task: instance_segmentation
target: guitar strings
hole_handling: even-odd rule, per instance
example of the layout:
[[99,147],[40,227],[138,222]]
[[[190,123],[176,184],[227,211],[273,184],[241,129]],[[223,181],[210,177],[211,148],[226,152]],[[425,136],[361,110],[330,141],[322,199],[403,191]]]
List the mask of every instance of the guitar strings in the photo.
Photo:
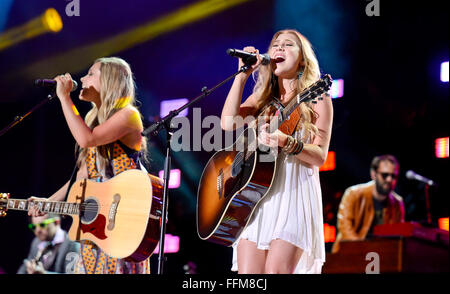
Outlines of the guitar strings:
[[[66,211],[67,212],[61,211],[58,212],[54,211],[45,211],[41,210],[41,212],[45,212],[61,214],[77,214],[76,212],[72,212]],[[99,212],[101,207],[98,208],[100,209],[77,209],[77,212]],[[135,213],[136,212],[129,210],[131,211],[130,214],[134,215]],[[124,210],[122,208],[121,210],[121,214],[124,214]],[[103,207],[105,207],[104,205]]]
[[85,203],[70,203],[67,205],[72,205],[72,209],[67,208],[65,213],[63,210],[64,210],[64,205],[66,204],[61,205],[59,212],[55,211],[55,209],[50,209],[53,211],[45,211],[45,208],[42,208],[38,210],[42,212],[58,213],[62,213],[62,214],[66,213],[73,214],[68,212],[70,211],[68,210],[74,210],[73,206],[74,206],[76,207],[74,208],[80,212],[95,212],[100,211],[101,208],[107,207],[107,205],[97,205],[98,209],[92,207],[92,205]]

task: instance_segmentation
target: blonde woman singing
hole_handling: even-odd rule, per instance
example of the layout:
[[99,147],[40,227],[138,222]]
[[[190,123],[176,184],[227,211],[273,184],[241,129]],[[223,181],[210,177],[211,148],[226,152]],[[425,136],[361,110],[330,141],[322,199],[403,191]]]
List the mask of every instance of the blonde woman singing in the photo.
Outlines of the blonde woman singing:
[[[79,152],[77,179],[88,178],[103,181],[112,177],[126,170],[140,168],[140,163],[146,153],[146,140],[141,135],[143,128],[140,111],[135,107],[135,85],[132,72],[128,63],[122,59],[114,57],[96,59],[85,77],[81,77],[82,87],[79,97],[82,101],[91,102],[92,108],[88,113],[83,121],[71,99],[72,79],[69,74],[62,75],[55,77],[57,84],[56,93],[60,101],[66,121],[71,132],[76,141]],[[92,242],[86,241],[81,241],[81,253],[74,271],[78,273],[94,274],[105,273],[113,274],[117,273],[136,274],[150,273],[150,266],[149,259],[138,263],[130,262],[108,256]],[[63,201],[70,181],[47,199],[51,201]],[[35,216],[44,214],[36,209],[29,210],[29,214]]]
[[[266,197],[260,202],[247,226],[233,245],[233,261],[232,270],[241,273],[319,273],[325,260],[325,248],[323,230],[322,201],[319,173],[319,168],[326,160],[330,141],[333,115],[332,103],[329,96],[324,95],[322,100],[316,104],[302,103],[299,108],[300,118],[292,137],[278,130],[269,134],[269,124],[262,124],[259,135],[258,141],[270,147],[280,147],[283,151],[277,157],[277,172],[273,184]],[[280,102],[285,106],[304,89],[320,79],[319,65],[309,41],[296,30],[283,30],[276,33],[270,43],[268,53],[271,59],[270,65],[261,65],[261,59],[247,71],[236,76],[224,105],[221,118],[222,128],[226,130],[242,127],[238,122],[244,121],[247,116],[260,116],[263,109],[267,110],[266,106],[274,101]],[[241,104],[242,96],[245,84],[252,72],[257,73],[257,80],[252,94]],[[254,47],[245,47],[246,52],[260,54]],[[244,64],[240,59],[239,68]]]

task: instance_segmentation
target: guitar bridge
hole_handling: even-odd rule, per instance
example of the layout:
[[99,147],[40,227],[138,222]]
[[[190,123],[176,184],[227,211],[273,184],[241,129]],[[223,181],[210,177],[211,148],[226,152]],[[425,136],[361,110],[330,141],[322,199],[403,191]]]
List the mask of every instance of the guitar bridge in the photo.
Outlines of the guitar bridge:
[[223,169],[220,169],[219,174],[219,176],[217,178],[217,190],[219,195],[219,199],[223,196],[223,192],[224,176]]
[[114,199],[111,205],[108,218],[108,224],[107,229],[111,231],[112,230],[114,229],[115,223],[115,218],[119,202],[120,202],[120,196],[119,194],[115,194],[114,197]]

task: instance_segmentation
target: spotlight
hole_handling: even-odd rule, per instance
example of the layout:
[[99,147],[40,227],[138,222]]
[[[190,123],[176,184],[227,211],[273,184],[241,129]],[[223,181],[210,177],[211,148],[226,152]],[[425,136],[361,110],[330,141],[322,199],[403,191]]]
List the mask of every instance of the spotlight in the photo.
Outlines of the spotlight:
[[46,28],[50,31],[55,33],[61,31],[63,24],[60,16],[57,11],[53,8],[48,8],[44,13],[41,18],[42,22]]
[[335,79],[337,80],[333,80],[331,88],[329,92],[330,96],[334,99],[335,98],[339,98],[344,96],[344,80],[342,79]]
[[441,63],[441,81],[444,82],[449,82],[449,63],[448,61],[446,62]]
[[[179,187],[180,186],[181,178],[181,171],[178,169],[173,169],[170,171],[169,182],[169,189],[175,189]],[[159,176],[162,180],[164,176],[164,170],[160,170],[162,171],[159,171]]]
[[[175,99],[165,100],[161,101],[160,106],[160,117],[164,117],[170,113],[170,111],[175,110],[179,108],[189,102],[187,98],[182,98],[180,99]],[[187,116],[188,114],[188,108],[187,108],[180,112],[179,116]]]
[[319,171],[328,171],[335,170],[335,152],[333,151],[329,151],[325,162],[319,169]]
[[49,32],[56,33],[62,30],[63,25],[62,20],[58,12],[53,8],[49,8],[41,15],[32,19],[26,23],[16,27],[10,29],[6,31],[0,35],[0,51],[7,48],[19,43],[27,39],[31,39],[45,33]]
[[436,158],[448,158],[449,156],[449,137],[442,137],[444,138],[439,138],[435,140],[435,154]]

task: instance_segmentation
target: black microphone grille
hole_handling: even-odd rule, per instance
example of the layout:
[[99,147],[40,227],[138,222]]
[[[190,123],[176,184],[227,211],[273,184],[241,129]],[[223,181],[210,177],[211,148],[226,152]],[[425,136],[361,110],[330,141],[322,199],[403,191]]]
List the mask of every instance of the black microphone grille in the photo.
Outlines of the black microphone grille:
[[235,49],[232,49],[230,48],[226,50],[226,53],[231,56],[234,56],[235,52]]
[[72,80],[73,84],[72,91],[75,91],[78,87],[78,83],[74,80]]
[[266,65],[270,64],[271,59],[269,55],[270,54],[264,53],[266,54],[262,54],[261,56],[262,62],[261,60],[262,65]]

